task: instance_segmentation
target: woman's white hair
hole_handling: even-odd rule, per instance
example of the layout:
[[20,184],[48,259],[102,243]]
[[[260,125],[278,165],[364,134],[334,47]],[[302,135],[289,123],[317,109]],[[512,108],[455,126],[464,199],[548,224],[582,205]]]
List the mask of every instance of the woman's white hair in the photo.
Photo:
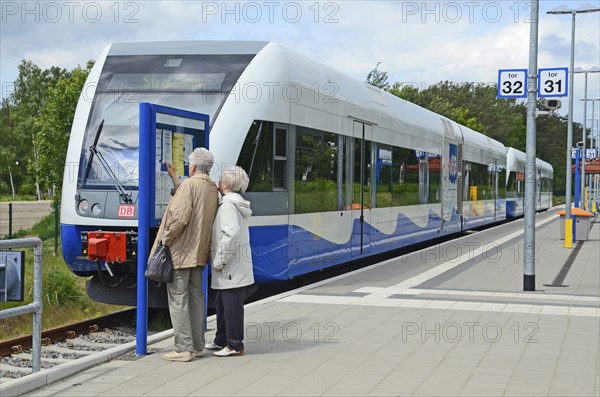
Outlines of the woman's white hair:
[[232,192],[240,193],[244,194],[249,184],[249,178],[247,174],[244,169],[238,166],[233,166],[225,169],[222,173],[221,179],[228,185]]
[[194,150],[188,157],[190,166],[195,165],[198,171],[208,174],[212,168],[214,163],[214,158],[213,154],[203,147],[199,147]]

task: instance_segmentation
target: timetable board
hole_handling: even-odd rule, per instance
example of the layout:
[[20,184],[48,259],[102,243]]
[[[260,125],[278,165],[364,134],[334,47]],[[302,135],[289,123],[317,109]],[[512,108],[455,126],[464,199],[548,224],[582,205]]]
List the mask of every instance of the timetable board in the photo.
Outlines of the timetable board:
[[156,123],[155,148],[155,206],[154,213],[155,219],[162,219],[169,202],[172,198],[171,191],[173,187],[173,183],[167,172],[166,162],[173,164],[180,182],[189,177],[189,162],[188,158],[195,148],[199,146],[203,146],[204,140],[204,127],[202,122],[196,121],[193,126],[184,126],[160,123]]

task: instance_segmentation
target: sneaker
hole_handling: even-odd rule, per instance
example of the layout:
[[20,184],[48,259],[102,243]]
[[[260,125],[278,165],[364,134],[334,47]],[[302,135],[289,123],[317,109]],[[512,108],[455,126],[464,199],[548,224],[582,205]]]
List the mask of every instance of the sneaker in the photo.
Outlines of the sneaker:
[[213,353],[214,356],[222,357],[235,356],[241,356],[245,355],[243,350],[239,351],[232,349],[228,346],[224,348],[223,349]]
[[205,345],[205,349],[210,350],[222,350],[223,348],[223,346],[220,346],[216,344],[213,342],[210,343]]
[[191,361],[192,357],[191,353],[187,351],[183,352],[179,352],[173,351],[173,352],[165,354],[162,358],[167,361],[183,362],[187,362]]
[[197,350],[193,350],[191,353],[192,356],[198,358],[198,357],[202,357],[204,353],[202,350],[198,351]]

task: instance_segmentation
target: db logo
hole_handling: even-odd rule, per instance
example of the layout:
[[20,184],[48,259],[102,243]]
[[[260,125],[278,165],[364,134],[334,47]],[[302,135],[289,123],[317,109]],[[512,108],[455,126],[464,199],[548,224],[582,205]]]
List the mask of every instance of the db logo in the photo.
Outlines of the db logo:
[[133,205],[120,205],[119,208],[118,213],[118,217],[126,217],[130,218],[134,217],[135,210],[135,206]]

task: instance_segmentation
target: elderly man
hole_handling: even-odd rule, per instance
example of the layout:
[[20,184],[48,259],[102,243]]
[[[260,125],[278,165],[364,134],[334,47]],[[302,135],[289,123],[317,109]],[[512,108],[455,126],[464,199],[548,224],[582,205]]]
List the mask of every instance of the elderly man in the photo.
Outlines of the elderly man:
[[170,248],[173,261],[174,273],[173,282],[167,285],[169,310],[174,332],[175,351],[164,355],[163,359],[170,361],[189,361],[194,357],[202,357],[205,342],[204,333],[204,297],[202,287],[202,272],[209,259],[212,225],[216,214],[218,203],[217,187],[208,175],[214,163],[214,156],[204,148],[196,148],[189,157],[189,178],[182,182],[168,206],[161,223],[152,251],[157,248],[159,241]]

